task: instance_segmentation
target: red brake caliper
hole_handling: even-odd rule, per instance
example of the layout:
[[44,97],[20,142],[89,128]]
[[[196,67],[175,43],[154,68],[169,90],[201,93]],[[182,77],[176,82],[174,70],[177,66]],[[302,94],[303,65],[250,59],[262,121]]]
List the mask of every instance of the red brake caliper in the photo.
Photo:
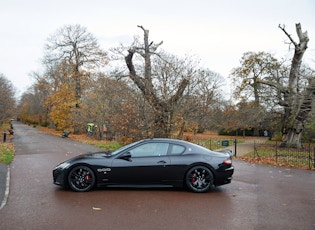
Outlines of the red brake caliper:
[[192,176],[191,181],[193,184],[196,180],[196,176],[195,172]]

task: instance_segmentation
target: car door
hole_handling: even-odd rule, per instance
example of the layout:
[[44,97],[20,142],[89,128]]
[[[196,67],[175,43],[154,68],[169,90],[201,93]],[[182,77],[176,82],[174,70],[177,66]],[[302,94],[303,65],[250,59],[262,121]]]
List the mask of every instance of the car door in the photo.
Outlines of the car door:
[[122,153],[119,157],[115,158],[112,163],[111,174],[111,178],[112,182],[126,184],[162,184],[165,177],[166,177],[167,169],[170,163],[169,157],[167,155],[169,145],[168,143],[154,142],[150,142],[148,143],[144,143],[131,149],[126,152]]
[[174,182],[183,180],[187,167],[191,162],[191,160],[189,160],[189,156],[186,156],[182,154],[186,151],[186,147],[182,145],[176,144],[172,144],[169,148],[169,153],[168,151],[170,162],[170,164],[168,168],[169,171],[168,176],[168,180]]

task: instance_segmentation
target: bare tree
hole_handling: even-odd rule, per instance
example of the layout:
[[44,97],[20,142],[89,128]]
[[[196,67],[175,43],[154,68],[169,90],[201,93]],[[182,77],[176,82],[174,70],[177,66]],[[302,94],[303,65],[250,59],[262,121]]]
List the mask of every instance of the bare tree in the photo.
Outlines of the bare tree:
[[14,89],[12,84],[4,75],[0,73],[0,125],[7,119],[14,115],[15,102],[15,98]]
[[194,75],[185,91],[178,107],[177,116],[180,116],[182,122],[177,122],[180,126],[179,136],[181,136],[184,129],[186,128],[193,129],[198,132],[202,132],[206,129],[212,129],[216,126],[216,122],[213,118],[213,114],[217,107],[221,104],[222,96],[221,88],[224,83],[224,78],[220,75],[208,69],[198,69]]
[[103,131],[106,127],[107,137],[111,138],[116,134],[124,138],[128,137],[139,138],[139,134],[141,123],[139,120],[139,103],[137,99],[138,94],[122,80],[116,80],[115,78],[111,78],[99,72],[96,79],[90,83],[90,89],[85,92],[82,101],[82,106],[87,108],[82,112],[86,117],[88,121],[97,124],[99,129],[98,138],[103,138]]
[[[98,66],[104,66],[107,62],[106,53],[101,50],[95,37],[83,27],[79,25],[69,25],[61,28],[56,33],[49,37],[48,41],[45,48],[46,50],[46,55],[44,59],[44,64],[51,65],[57,62],[57,66],[63,65],[67,70],[69,77],[73,78],[75,83],[75,107],[77,108],[75,111],[75,117],[80,117],[79,114],[80,102],[82,94],[82,80],[87,77],[89,77],[89,72],[94,68]],[[79,127],[74,123],[74,133],[79,133]]]
[[[178,86],[172,95],[171,95],[166,99],[159,96],[154,86],[153,81],[152,69],[151,56],[155,54],[157,49],[162,43],[156,44],[149,42],[149,30],[147,30],[141,26],[137,26],[142,29],[144,33],[144,44],[140,46],[134,45],[129,48],[127,57],[125,55],[125,61],[129,71],[129,76],[131,80],[135,83],[142,93],[144,97],[153,109],[155,114],[155,120],[154,137],[169,137],[170,133],[169,126],[170,121],[169,116],[172,109],[178,102],[182,96],[184,91],[189,83],[189,80],[193,73],[193,70],[187,71],[186,75],[181,77]],[[135,54],[140,55],[144,60],[144,67],[143,76],[141,76],[135,67],[133,59]]]
[[288,37],[295,48],[295,50],[291,65],[289,77],[289,83],[287,88],[283,92],[283,97],[284,115],[283,119],[284,121],[282,131],[282,144],[285,146],[287,143],[291,146],[301,147],[301,138],[304,127],[304,124],[306,120],[308,115],[311,111],[314,97],[315,93],[315,79],[313,78],[310,79],[309,84],[303,92],[299,93],[299,80],[301,73],[301,67],[303,56],[307,48],[307,45],[309,40],[308,36],[307,31],[303,32],[299,22],[296,26],[296,31],[299,39],[299,43],[296,43],[290,35],[286,31],[284,26],[278,26]]
[[[286,68],[283,64],[279,65],[280,63],[269,58],[261,59],[254,58],[246,59],[244,63],[248,63],[252,60],[258,67],[254,76],[253,81],[246,80],[244,79],[242,86],[247,87],[249,86],[254,87],[254,93],[256,89],[266,89],[255,95],[255,99],[258,99],[263,93],[266,97],[266,92],[269,92],[269,97],[273,96],[273,101],[283,108],[282,125],[282,146],[301,147],[301,138],[305,123],[314,105],[315,86],[314,73],[313,71],[306,71],[306,68],[302,68],[302,62],[303,56],[306,50],[309,39],[306,31],[302,32],[301,24],[297,23],[296,26],[296,31],[299,39],[299,43],[295,42],[289,33],[286,31],[284,26],[279,25],[279,27],[286,35],[289,39],[291,44],[293,44],[295,49],[290,68]],[[246,73],[243,71],[238,71],[237,73]],[[269,65],[272,68],[264,68]]]

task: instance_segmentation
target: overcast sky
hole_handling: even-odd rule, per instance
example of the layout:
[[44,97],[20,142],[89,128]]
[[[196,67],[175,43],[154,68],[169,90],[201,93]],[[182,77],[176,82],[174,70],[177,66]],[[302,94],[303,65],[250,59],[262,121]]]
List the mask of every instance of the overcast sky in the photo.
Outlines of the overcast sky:
[[33,82],[29,75],[33,71],[41,72],[42,68],[41,60],[44,52],[44,46],[49,36],[65,25],[79,24],[84,27],[97,38],[102,49],[107,50],[121,43],[129,45],[135,35],[143,36],[143,31],[136,26],[141,25],[150,31],[150,40],[157,43],[163,40],[162,49],[179,56],[187,54],[194,55],[200,58],[202,66],[216,72],[227,78],[232,69],[239,66],[239,61],[243,54],[248,51],[258,52],[263,51],[272,53],[279,58],[287,55],[289,46],[284,43],[288,40],[284,33],[278,28],[278,24],[285,24],[287,30],[298,43],[298,41],[294,23],[301,23],[303,32],[307,29],[310,41],[303,60],[315,69],[315,0],[309,0],[170,0],[53,0],[0,0],[0,73],[4,74],[17,89],[19,94],[23,93]]

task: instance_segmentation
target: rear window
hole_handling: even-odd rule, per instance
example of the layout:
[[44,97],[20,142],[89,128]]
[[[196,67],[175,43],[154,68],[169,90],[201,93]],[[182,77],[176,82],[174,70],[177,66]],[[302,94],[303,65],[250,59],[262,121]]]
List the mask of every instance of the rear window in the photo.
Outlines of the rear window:
[[173,144],[171,148],[170,154],[173,155],[177,155],[181,154],[185,151],[185,147],[180,145]]

